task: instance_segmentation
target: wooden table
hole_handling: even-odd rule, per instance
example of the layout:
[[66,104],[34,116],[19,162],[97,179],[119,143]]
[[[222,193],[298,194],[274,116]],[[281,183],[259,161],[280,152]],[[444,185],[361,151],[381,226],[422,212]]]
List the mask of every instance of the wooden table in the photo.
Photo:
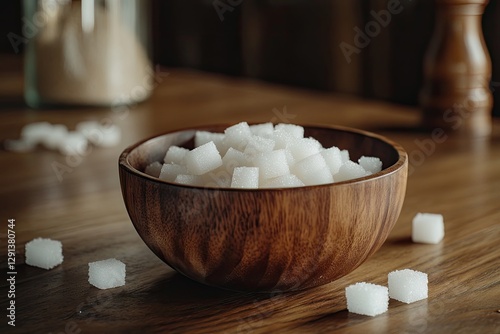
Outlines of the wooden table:
[[[311,333],[500,333],[500,124],[496,119],[492,137],[470,140],[449,136],[445,139],[414,130],[419,118],[418,109],[272,85],[264,83],[180,70],[163,70],[156,79],[157,87],[151,99],[142,104],[123,109],[91,109],[29,110],[22,105],[22,80],[19,67],[4,66],[0,88],[0,139],[18,138],[22,126],[35,120],[66,124],[70,128],[82,120],[110,120],[123,130],[123,139],[117,147],[93,149],[85,156],[68,160],[57,153],[41,149],[31,153],[0,152],[2,171],[0,178],[1,232],[1,270],[5,278],[7,271],[7,219],[15,219],[16,265],[15,303],[16,309],[16,331],[6,323],[7,282],[2,280],[0,333],[136,333],[140,332],[189,333],[278,333],[290,332]],[[309,124],[339,124],[378,132],[402,144],[409,154],[411,166],[406,198],[398,223],[382,248],[371,258],[348,276],[324,286],[300,292],[270,295],[228,292],[200,285],[176,273],[156,257],[141,240],[129,220],[120,193],[117,162],[119,153],[127,146],[143,138],[177,128],[214,123],[234,123],[242,120],[252,122],[287,122]],[[347,313],[344,289],[350,284],[363,281],[386,285],[388,271],[409,268],[429,273],[429,299],[406,305],[391,299],[388,313],[373,317]],[[24,244],[37,236],[61,240],[64,248],[64,263],[50,271],[24,265]],[[87,263],[112,257],[120,259],[127,264],[126,286],[101,291],[87,283]],[[411,221],[416,212],[432,212],[445,215],[446,238],[436,246],[411,243]],[[66,166],[59,175],[54,171],[54,165]]]

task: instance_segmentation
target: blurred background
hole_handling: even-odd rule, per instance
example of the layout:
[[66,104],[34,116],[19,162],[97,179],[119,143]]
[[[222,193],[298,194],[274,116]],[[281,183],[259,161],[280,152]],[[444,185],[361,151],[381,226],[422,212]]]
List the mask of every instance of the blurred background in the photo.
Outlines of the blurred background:
[[[417,105],[419,91],[422,85],[422,64],[424,55],[433,31],[435,7],[433,0],[401,0],[402,11],[390,17],[390,22],[360,48],[356,47],[355,40],[358,28],[364,30],[365,25],[374,19],[373,13],[387,8],[388,0],[360,0],[356,1],[332,0],[152,0],[153,9],[151,18],[153,63],[168,67],[180,67],[219,73],[232,76],[243,76],[276,83],[367,98],[384,100],[407,105]],[[500,117],[500,4],[493,0],[488,5],[483,17],[483,33],[492,59],[493,71],[491,86],[494,97],[494,115]],[[22,36],[22,1],[4,1],[0,15],[0,28],[4,37],[10,32]],[[0,41],[0,53],[4,55],[21,56],[23,49],[21,44],[17,54],[8,38],[3,37]]]

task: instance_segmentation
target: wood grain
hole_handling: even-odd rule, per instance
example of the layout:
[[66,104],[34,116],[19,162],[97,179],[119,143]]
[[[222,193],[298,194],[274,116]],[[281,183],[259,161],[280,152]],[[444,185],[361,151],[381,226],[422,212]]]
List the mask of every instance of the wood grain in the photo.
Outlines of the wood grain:
[[[150,101],[130,108],[127,112],[102,109],[52,110],[34,111],[17,104],[1,104],[0,139],[16,138],[23,124],[43,120],[65,124],[71,127],[81,120],[111,118],[123,131],[123,140],[118,146],[93,150],[78,163],[73,163],[60,182],[51,166],[53,162],[68,163],[61,155],[41,149],[26,155],[0,151],[0,160],[3,172],[0,177],[1,235],[0,270],[6,273],[6,219],[15,217],[17,246],[16,329],[8,327],[4,312],[7,300],[5,279],[1,283],[0,305],[2,310],[0,333],[266,333],[273,332],[328,333],[499,333],[500,259],[498,244],[500,237],[500,123],[495,120],[491,137],[471,140],[449,136],[442,141],[428,132],[415,131],[420,115],[417,109],[369,101],[364,101],[206,74],[168,69],[169,76],[164,77]],[[232,292],[204,286],[177,274],[154,255],[137,234],[128,216],[121,196],[117,162],[121,151],[138,140],[175,129],[215,123],[232,123],[242,120],[261,123],[285,116],[292,122],[308,124],[342,125],[374,131],[399,142],[408,151],[410,172],[406,197],[398,222],[380,250],[350,274],[330,284],[298,292],[267,294]],[[346,286],[359,280],[386,285],[388,271],[409,268],[429,273],[429,299],[407,305],[391,300],[388,312],[374,318],[347,313],[344,292]],[[62,240],[65,260],[62,265],[49,271],[24,265],[24,243],[38,236]],[[108,290],[99,290],[87,283],[87,263],[111,257],[118,258],[127,264],[127,283],[124,287]],[[444,214],[446,234],[440,245],[411,244],[411,220],[417,212],[435,212]],[[21,69],[0,81],[0,95],[14,102],[22,93]]]

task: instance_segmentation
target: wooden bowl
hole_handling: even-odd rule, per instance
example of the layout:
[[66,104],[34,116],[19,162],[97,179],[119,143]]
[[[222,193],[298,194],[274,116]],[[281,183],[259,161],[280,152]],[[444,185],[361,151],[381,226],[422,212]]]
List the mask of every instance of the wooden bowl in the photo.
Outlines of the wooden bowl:
[[305,136],[312,136],[321,142],[324,147],[336,146],[350,151],[351,159],[356,161],[362,155],[379,157],[383,163],[383,170],[378,173],[354,180],[324,185],[274,189],[241,189],[198,187],[173,184],[148,175],[143,172],[146,166],[154,161],[161,161],[170,145],[193,148],[193,137],[196,130],[220,132],[227,126],[215,126],[173,132],[142,141],[126,149],[119,158],[119,172],[123,198],[131,220],[142,239],[157,256],[177,271],[192,279],[205,284],[238,291],[284,291],[304,289],[328,283],[349,273],[361,264],[383,244],[396,222],[404,200],[407,180],[407,154],[401,146],[379,135],[359,130],[342,127],[305,127]]

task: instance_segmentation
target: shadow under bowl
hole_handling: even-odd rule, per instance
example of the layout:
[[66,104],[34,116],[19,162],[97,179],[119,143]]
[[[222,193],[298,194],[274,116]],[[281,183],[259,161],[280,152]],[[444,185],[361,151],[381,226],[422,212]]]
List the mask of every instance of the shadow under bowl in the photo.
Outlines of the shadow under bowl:
[[145,167],[155,161],[162,161],[169,146],[174,145],[193,148],[195,131],[222,132],[228,126],[208,126],[201,128],[175,131],[142,141],[125,149],[119,159],[119,173],[123,198],[130,218],[141,238],[157,256],[177,271],[198,282],[231,290],[264,292],[300,290],[329,283],[351,272],[382,246],[398,219],[405,197],[408,162],[407,154],[401,146],[379,135],[360,130],[343,127],[327,127],[305,126],[305,136],[313,136],[325,147],[335,146],[349,150],[351,159],[355,161],[363,155],[379,157],[383,163],[382,171],[363,178],[330,184],[292,188],[264,189],[235,189],[187,186],[164,181],[144,173]]

